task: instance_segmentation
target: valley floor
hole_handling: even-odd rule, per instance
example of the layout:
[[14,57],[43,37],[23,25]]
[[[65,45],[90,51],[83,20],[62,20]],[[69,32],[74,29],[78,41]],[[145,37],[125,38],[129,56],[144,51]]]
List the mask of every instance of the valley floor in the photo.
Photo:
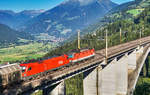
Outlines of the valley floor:
[[43,56],[49,51],[53,49],[53,48],[57,46],[57,43],[47,43],[49,44],[40,43],[34,42],[36,43],[32,43],[25,45],[17,46],[5,48],[0,49],[0,64],[9,62],[22,61],[34,59],[36,59]]

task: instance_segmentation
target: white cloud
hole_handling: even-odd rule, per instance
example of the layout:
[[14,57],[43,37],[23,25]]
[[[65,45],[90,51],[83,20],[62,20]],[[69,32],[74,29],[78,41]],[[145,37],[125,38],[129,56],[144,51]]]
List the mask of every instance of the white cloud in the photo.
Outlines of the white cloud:
[[61,33],[61,34],[65,34],[72,31],[72,29],[64,29]]

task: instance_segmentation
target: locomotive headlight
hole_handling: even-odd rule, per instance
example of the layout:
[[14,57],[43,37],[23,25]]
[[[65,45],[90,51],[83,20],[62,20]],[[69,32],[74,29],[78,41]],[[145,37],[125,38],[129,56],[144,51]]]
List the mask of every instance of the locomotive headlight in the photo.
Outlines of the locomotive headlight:
[[26,67],[21,66],[21,69],[23,73],[25,72],[26,68]]
[[26,67],[22,67],[22,69],[26,69]]

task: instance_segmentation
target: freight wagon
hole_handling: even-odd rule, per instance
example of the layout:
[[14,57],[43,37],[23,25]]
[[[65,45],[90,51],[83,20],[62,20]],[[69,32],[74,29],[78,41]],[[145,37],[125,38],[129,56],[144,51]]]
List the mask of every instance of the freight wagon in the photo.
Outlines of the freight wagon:
[[12,83],[17,82],[18,82],[22,79],[21,72],[22,74],[20,66],[17,64],[10,64],[8,65],[0,66],[0,86],[5,86]]

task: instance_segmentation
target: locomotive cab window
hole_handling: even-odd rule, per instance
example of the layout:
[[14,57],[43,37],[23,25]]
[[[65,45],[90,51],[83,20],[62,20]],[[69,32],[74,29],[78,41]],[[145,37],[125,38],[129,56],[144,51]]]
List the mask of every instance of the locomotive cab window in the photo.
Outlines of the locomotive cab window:
[[28,71],[31,71],[32,69],[33,68],[29,67]]

